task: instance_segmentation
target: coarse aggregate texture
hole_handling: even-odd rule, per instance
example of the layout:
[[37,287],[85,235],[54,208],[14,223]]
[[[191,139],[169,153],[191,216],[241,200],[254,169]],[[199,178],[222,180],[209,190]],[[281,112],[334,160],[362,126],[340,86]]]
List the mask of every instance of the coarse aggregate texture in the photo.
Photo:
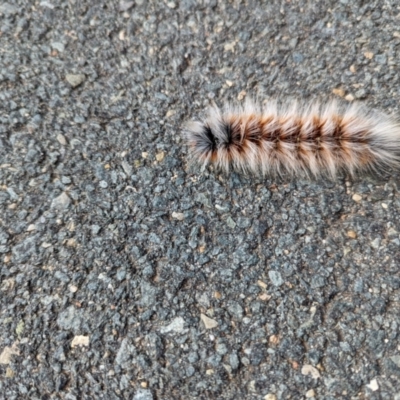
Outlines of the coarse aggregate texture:
[[206,0],[146,1],[17,0],[0,3],[0,399],[101,399],[156,400],[179,399],[400,399],[400,176],[395,174],[349,181],[345,176],[336,181],[280,181],[188,169],[187,151],[181,133],[182,124],[211,104],[248,96],[341,97],[358,100],[389,113],[399,113],[400,5],[397,0],[244,1]]

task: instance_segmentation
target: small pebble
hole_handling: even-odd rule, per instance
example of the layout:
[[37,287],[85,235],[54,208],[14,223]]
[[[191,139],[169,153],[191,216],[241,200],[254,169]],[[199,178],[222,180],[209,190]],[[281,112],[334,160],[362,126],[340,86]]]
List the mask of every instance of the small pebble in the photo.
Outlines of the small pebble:
[[70,292],[73,293],[77,292],[78,288],[77,286],[73,285],[72,284],[69,288]]
[[225,51],[229,51],[234,52],[234,50],[236,43],[235,41],[228,43],[224,45],[224,49]]
[[311,365],[306,365],[308,364],[302,366],[301,373],[304,375],[310,375],[313,379],[317,379],[321,377],[320,373],[317,368],[316,368]]
[[365,89],[361,89],[355,92],[355,97],[358,99],[364,99],[367,95],[367,91]]
[[121,162],[121,165],[125,173],[129,176],[131,176],[133,172],[133,170],[131,166],[128,162],[124,160],[124,161]]
[[168,118],[176,114],[177,111],[175,110],[168,110],[165,116],[167,118]]
[[266,301],[270,299],[271,299],[272,296],[266,293],[264,293],[260,295],[259,298],[264,301]]
[[63,134],[59,133],[57,136],[57,139],[60,144],[64,146],[68,145],[67,144],[67,142],[65,136]]
[[133,1],[120,1],[119,4],[119,10],[122,11],[127,11],[136,3]]
[[268,275],[273,285],[278,287],[282,285],[284,282],[280,273],[281,272],[275,271],[270,271],[269,270]]
[[0,354],[0,364],[6,365],[11,363],[12,359],[14,355],[18,356],[20,353],[17,342],[13,342],[15,343],[11,346],[6,346]]
[[205,314],[201,313],[200,316],[201,319],[204,324],[204,325],[206,329],[212,329],[217,327],[218,326],[218,322],[213,319],[206,316]]
[[365,385],[372,391],[376,391],[380,388],[379,387],[377,379],[372,379],[374,380],[371,380],[369,384]]
[[237,98],[239,101],[243,100],[247,93],[247,92],[243,90],[244,91],[242,91],[238,94]]
[[315,393],[314,389],[311,389],[307,391],[306,394],[306,398],[311,398],[315,397]]
[[156,154],[156,160],[159,162],[163,161],[164,157],[165,157],[165,153],[163,152],[159,152],[161,153]]
[[338,96],[343,97],[345,96],[345,92],[344,89],[340,88],[335,88],[337,89],[333,89],[332,92],[334,94]]
[[64,209],[68,207],[70,205],[71,201],[71,200],[68,195],[64,192],[62,194],[52,200],[51,207],[53,208],[60,209]]
[[260,280],[257,281],[258,287],[259,285],[262,289],[266,289],[267,288],[267,284],[264,282]]
[[279,336],[277,335],[271,335],[269,338],[269,342],[274,345],[277,345],[278,344],[280,340],[279,341]]
[[67,82],[74,88],[75,88],[81,84],[85,81],[86,77],[84,74],[67,74],[66,77]]
[[210,375],[214,374],[214,370],[212,369],[208,369],[207,371],[206,369],[206,374],[209,375]]
[[89,346],[89,336],[78,335],[74,337],[71,343],[71,348],[73,348],[79,346]]
[[374,57],[374,53],[370,52],[365,52],[364,55],[367,59],[372,59]]
[[184,331],[184,327],[185,321],[182,317],[177,317],[174,319],[166,326],[161,327],[160,331],[162,332],[160,333],[167,333],[172,332],[179,333]]
[[351,230],[350,229],[347,233],[347,236],[353,239],[357,238],[357,235],[355,231]]
[[36,230],[36,226],[34,224],[30,224],[27,228],[27,232],[30,232]]
[[380,238],[378,238],[374,239],[371,243],[371,246],[375,249],[379,249],[380,244],[381,240]]
[[228,226],[233,229],[234,228],[236,227],[236,224],[231,217],[228,217],[226,221]]
[[172,212],[172,218],[182,221],[185,218],[183,213],[176,212]]
[[8,378],[13,378],[15,375],[14,371],[10,368],[8,367],[7,366],[6,371],[5,377]]

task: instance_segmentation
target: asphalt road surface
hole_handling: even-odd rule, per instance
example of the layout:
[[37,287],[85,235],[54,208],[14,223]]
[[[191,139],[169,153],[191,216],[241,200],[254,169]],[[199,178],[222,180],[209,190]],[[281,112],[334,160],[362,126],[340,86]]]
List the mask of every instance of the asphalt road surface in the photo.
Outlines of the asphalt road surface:
[[244,1],[202,0],[145,1],[16,0],[0,3],[0,394],[1,400],[93,399],[164,400],[175,399],[392,399],[400,400],[400,175],[392,172],[379,177],[365,176],[352,181],[346,175],[332,182],[251,177],[190,168],[181,127],[187,120],[200,115],[209,104],[248,98],[291,97],[307,99],[336,97],[363,103],[388,113],[399,114],[400,4],[397,0]]

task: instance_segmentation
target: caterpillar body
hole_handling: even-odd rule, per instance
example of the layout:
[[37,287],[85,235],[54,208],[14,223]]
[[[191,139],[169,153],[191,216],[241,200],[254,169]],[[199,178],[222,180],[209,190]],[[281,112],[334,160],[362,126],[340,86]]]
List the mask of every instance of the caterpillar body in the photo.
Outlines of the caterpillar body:
[[294,100],[286,102],[270,101],[264,107],[247,100],[243,106],[226,105],[222,110],[215,106],[211,107],[203,121],[192,121],[185,126],[185,137],[188,143],[191,159],[201,165],[203,169],[211,163],[218,169],[227,172],[233,170],[237,172],[266,175],[282,175],[314,177],[326,176],[332,178],[343,172],[352,175],[360,172],[377,171],[388,168],[396,168],[400,166],[400,124],[395,118],[374,110],[369,110],[358,104],[345,105],[334,100],[324,104],[318,103],[304,104]]

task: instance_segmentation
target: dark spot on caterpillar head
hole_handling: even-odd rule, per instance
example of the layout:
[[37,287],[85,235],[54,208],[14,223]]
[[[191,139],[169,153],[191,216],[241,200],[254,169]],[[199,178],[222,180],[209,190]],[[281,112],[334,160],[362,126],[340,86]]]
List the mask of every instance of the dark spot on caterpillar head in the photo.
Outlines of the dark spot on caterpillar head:
[[208,140],[210,148],[211,151],[215,151],[217,147],[217,142],[216,138],[213,133],[211,129],[208,125],[204,125],[202,133]]
[[221,124],[221,130],[224,134],[224,139],[225,137],[224,143],[227,148],[233,144],[234,142],[232,126],[228,123],[227,124],[226,122]]

